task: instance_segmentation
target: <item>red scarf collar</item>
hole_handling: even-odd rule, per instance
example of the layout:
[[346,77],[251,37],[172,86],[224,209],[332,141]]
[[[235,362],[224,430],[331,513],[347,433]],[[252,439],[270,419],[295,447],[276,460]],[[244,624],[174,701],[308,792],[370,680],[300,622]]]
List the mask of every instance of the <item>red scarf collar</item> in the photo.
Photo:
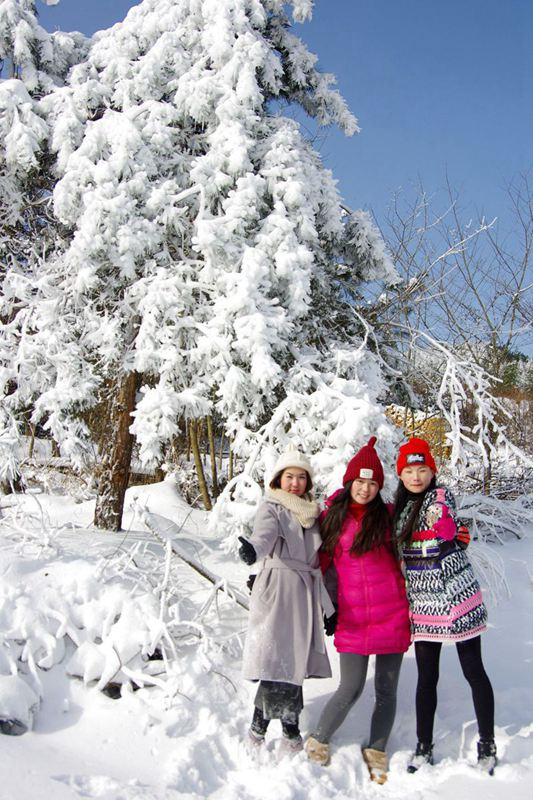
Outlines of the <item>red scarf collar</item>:
[[364,516],[366,512],[367,508],[366,504],[350,503],[349,510],[350,514],[358,521],[361,521]]

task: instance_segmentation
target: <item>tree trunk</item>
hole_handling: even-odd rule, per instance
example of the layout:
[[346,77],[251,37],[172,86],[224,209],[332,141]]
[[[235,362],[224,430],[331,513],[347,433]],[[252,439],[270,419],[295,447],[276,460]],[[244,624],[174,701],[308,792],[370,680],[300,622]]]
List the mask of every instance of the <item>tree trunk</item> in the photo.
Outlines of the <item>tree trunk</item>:
[[229,471],[228,480],[230,481],[233,479],[234,475],[234,455],[233,450],[231,445],[230,443],[229,458]]
[[194,419],[190,421],[189,428],[189,435],[191,446],[193,452],[196,470],[198,482],[204,506],[208,511],[212,510],[212,505],[205,478],[198,439],[198,422]]
[[0,494],[7,495],[14,493],[14,494],[23,493],[24,491],[24,485],[22,481],[22,476],[18,473],[14,478],[7,480],[3,481],[0,485]]
[[171,461],[171,465],[176,465],[178,462],[180,450],[180,444],[178,434],[172,438],[170,445]]
[[204,432],[204,422],[203,418],[199,418],[201,419],[196,420],[196,434],[198,449],[198,451],[202,460],[202,467],[206,462],[206,447],[203,447],[203,440],[205,439]]
[[218,462],[218,472],[220,473],[222,472],[223,464],[223,457],[224,449],[225,435],[223,430],[222,432],[220,442]]
[[33,456],[35,443],[36,431],[36,425],[31,425],[31,423],[29,427],[30,429],[30,437],[28,457],[31,459]]
[[217,471],[216,454],[213,424],[213,419],[210,414],[207,418],[207,433],[209,445],[211,470],[212,474],[212,489],[214,498],[217,498],[219,494]]
[[164,481],[166,474],[165,470],[160,466],[159,466],[155,468],[154,473],[154,482],[160,482]]
[[133,442],[133,437],[129,429],[132,421],[131,414],[135,406],[135,398],[139,380],[139,373],[131,372],[115,383],[116,391],[111,394],[100,447],[100,465],[97,471],[97,495],[94,521],[95,527],[116,531],[121,529],[125,493],[128,485]]

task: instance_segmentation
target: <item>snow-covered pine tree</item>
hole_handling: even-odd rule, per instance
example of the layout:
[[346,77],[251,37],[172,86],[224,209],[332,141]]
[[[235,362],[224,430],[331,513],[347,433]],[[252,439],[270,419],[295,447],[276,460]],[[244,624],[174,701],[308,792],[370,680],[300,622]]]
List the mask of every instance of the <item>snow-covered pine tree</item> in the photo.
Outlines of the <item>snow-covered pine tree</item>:
[[3,482],[12,482],[17,476],[15,449],[20,420],[16,412],[22,408],[30,408],[33,395],[32,386],[19,381],[18,365],[25,352],[23,342],[30,318],[28,307],[34,295],[41,261],[60,245],[56,221],[51,214],[51,194],[55,180],[47,147],[49,129],[40,102],[46,93],[63,84],[70,67],[85,56],[88,42],[82,34],[48,33],[38,24],[34,0],[0,0],[0,107],[0,392],[5,396],[0,411],[0,448],[1,454],[0,477]]
[[62,84],[71,66],[85,58],[88,43],[86,37],[78,32],[65,33],[61,32],[48,33],[38,22],[35,0],[0,0],[0,64],[3,68],[3,78],[16,78],[22,81],[32,95],[46,93],[58,85]]
[[0,210],[2,273],[6,268],[8,259],[28,260],[28,243],[34,244],[44,229],[43,220],[46,213],[43,209],[46,192],[51,192],[50,175],[44,160],[48,127],[39,106],[40,97],[62,83],[71,65],[85,56],[87,40],[80,34],[50,34],[38,24],[35,0],[0,0],[0,75],[3,79],[0,84]]
[[339,459],[339,449],[352,448],[372,432],[389,430],[375,399],[384,386],[377,359],[367,350],[360,321],[351,311],[337,280],[337,271],[353,268],[354,281],[366,276],[364,263],[370,263],[369,279],[392,277],[393,269],[367,219],[356,215],[346,226],[334,180],[295,124],[280,113],[277,99],[299,103],[323,124],[335,123],[350,135],[358,126],[328,77],[317,71],[314,58],[291,32],[283,7],[291,6],[294,19],[302,22],[311,12],[311,0],[146,0],[131,10],[123,23],[95,36],[87,60],[73,69],[67,84],[41,101],[52,124],[51,148],[56,155],[55,215],[70,233],[69,247],[43,264],[19,366],[35,394],[35,418],[42,418],[64,453],[78,459],[91,443],[81,412],[100,403],[108,392],[108,427],[101,448],[96,524],[115,529],[120,526],[131,444],[129,424],[145,461],[157,461],[180,419],[199,419],[215,408],[243,458],[251,454],[256,470],[262,468],[289,436],[310,451],[321,451],[324,473]]

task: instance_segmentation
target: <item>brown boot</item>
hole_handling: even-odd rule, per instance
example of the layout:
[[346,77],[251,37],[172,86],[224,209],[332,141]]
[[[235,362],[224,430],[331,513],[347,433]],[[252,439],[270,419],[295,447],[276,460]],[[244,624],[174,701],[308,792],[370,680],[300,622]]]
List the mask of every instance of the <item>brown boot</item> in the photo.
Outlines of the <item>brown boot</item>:
[[314,736],[309,736],[305,744],[305,749],[308,759],[322,766],[328,766],[330,759],[330,753],[329,744],[320,742]]
[[371,780],[379,784],[384,784],[387,779],[387,757],[385,752],[369,748],[364,748],[362,751],[363,758],[369,770]]

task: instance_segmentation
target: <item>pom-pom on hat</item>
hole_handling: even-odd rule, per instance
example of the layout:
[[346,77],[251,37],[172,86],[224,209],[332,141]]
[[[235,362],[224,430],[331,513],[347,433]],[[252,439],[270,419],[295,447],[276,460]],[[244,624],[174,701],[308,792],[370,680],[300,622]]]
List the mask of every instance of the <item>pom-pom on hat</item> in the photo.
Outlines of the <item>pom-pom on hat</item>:
[[284,452],[279,456],[272,473],[271,481],[285,469],[289,467],[300,468],[306,471],[312,480],[313,476],[311,466],[306,456],[297,449],[294,445],[290,444]]
[[383,468],[374,446],[377,440],[375,436],[369,439],[368,444],[362,447],[350,461],[347,466],[345,474],[343,478],[343,484],[356,479],[368,479],[376,481],[381,489],[383,488],[384,480]]
[[423,465],[427,466],[436,474],[437,468],[431,452],[428,442],[422,439],[414,437],[405,444],[400,447],[399,454],[397,461],[397,474],[401,475],[402,470],[406,467],[411,466]]

